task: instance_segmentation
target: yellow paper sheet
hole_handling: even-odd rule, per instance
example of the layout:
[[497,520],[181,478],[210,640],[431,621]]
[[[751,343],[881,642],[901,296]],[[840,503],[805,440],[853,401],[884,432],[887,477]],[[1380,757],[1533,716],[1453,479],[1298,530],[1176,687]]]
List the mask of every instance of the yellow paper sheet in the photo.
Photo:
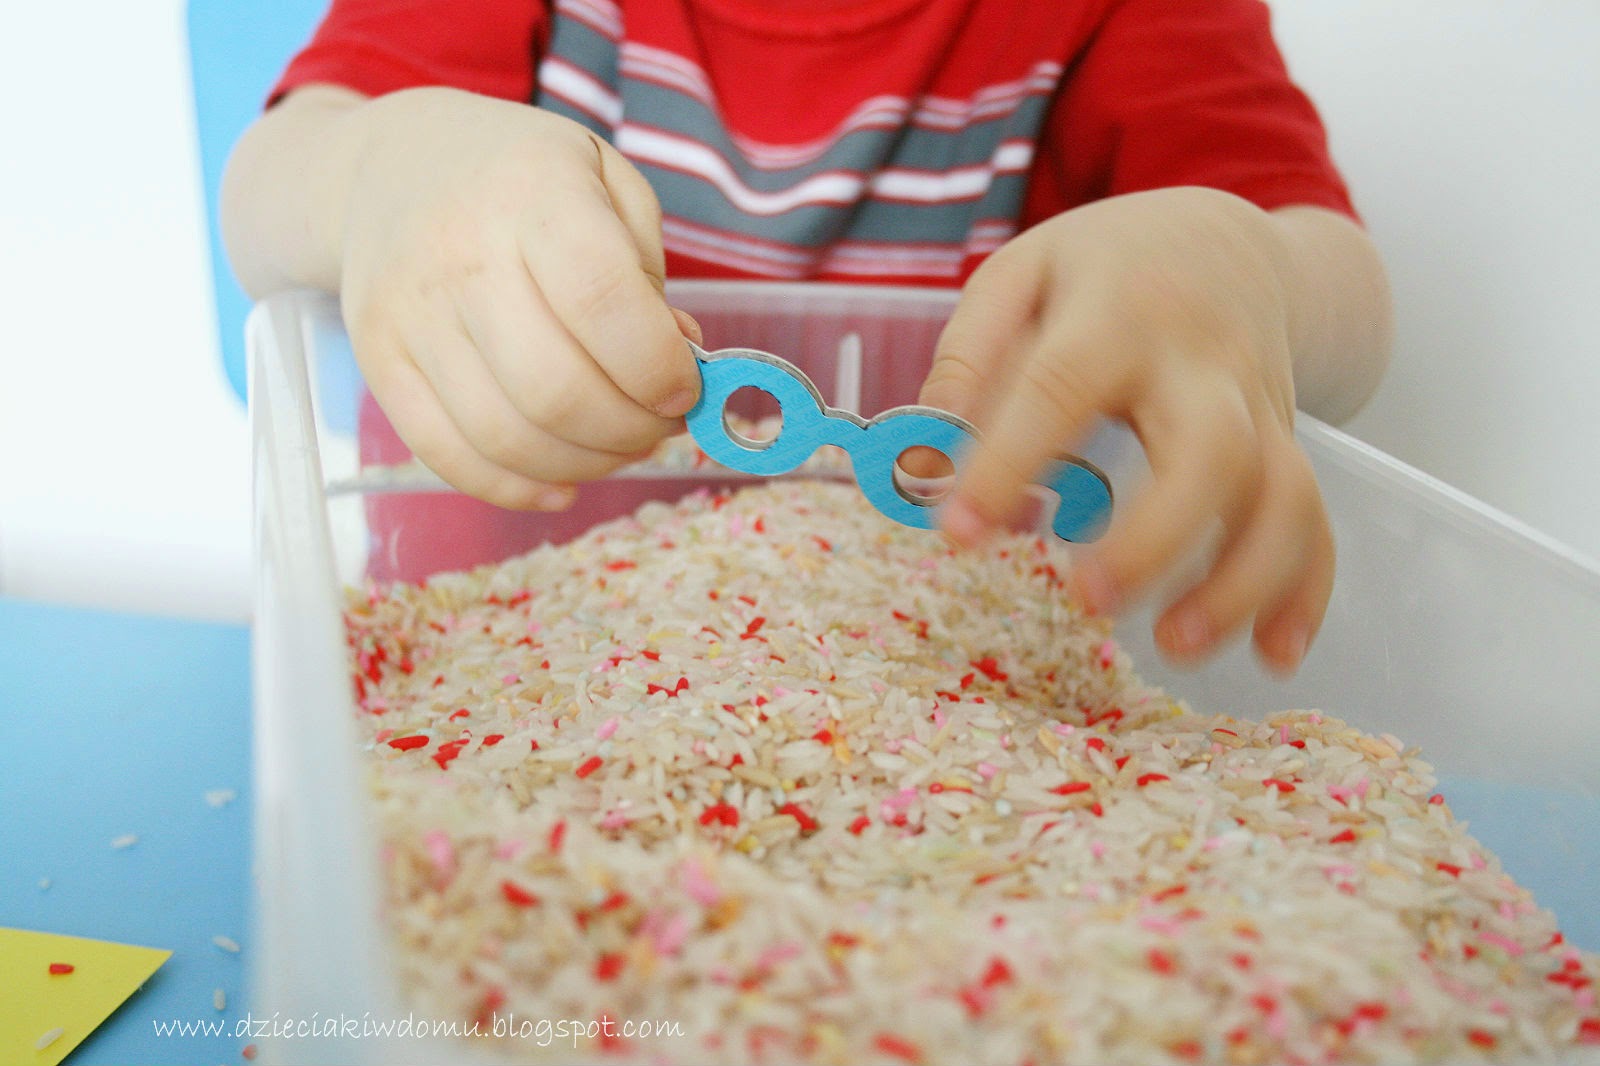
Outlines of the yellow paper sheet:
[[[171,951],[0,927],[0,973],[4,988],[0,1012],[0,1063],[34,1066],[55,1066],[149,978],[171,956]],[[52,963],[67,963],[75,967],[71,974],[53,975],[48,970]],[[58,1027],[62,1032],[46,1048],[38,1048],[39,1040]]]

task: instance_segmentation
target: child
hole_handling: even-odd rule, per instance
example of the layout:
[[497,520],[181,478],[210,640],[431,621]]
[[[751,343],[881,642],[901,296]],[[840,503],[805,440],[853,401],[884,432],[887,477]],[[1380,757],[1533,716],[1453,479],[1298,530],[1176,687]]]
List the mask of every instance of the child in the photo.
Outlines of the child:
[[665,276],[756,277],[963,285],[920,398],[972,420],[983,434],[941,509],[941,528],[959,545],[977,545],[1020,505],[1023,487],[1051,453],[1071,449],[1098,415],[1126,421],[1140,437],[1155,476],[1075,568],[1075,593],[1091,611],[1113,613],[1171,568],[1220,521],[1222,544],[1209,572],[1161,613],[1156,638],[1174,659],[1200,659],[1253,620],[1255,647],[1272,669],[1294,671],[1322,619],[1333,583],[1334,545],[1314,476],[1291,431],[1296,405],[1334,421],[1353,415],[1374,388],[1388,358],[1389,301],[1381,264],[1356,219],[1310,103],[1288,82],[1260,0],[565,0],[549,9],[530,0],[336,0],[313,41],[290,65],[267,112],[238,144],[223,185],[223,226],[237,273],[254,294],[302,284],[339,291],[356,354],[371,390],[415,455],[460,489],[505,507],[561,509],[576,483],[606,475],[680,429],[699,382],[683,338],[699,328],[662,298]]

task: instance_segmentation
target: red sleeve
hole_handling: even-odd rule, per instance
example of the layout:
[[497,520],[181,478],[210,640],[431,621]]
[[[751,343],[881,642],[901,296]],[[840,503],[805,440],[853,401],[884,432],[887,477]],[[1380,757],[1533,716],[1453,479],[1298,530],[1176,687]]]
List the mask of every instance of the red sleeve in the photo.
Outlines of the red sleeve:
[[1291,81],[1271,33],[1268,7],[1259,0],[1120,0],[1114,3],[1078,60],[1068,69],[1041,142],[1041,151],[1025,210],[1025,221],[1032,223],[1071,207],[1118,194],[1182,185],[1199,185],[1231,192],[1268,209],[1297,204],[1320,206],[1357,218],[1345,185],[1329,155],[1324,128],[1310,100]]
[[543,50],[548,27],[545,6],[540,0],[334,0],[308,45],[294,57],[269,97],[269,105],[297,87],[312,83],[329,83],[344,86],[370,96],[429,85],[448,86],[509,100],[532,102],[537,56]]

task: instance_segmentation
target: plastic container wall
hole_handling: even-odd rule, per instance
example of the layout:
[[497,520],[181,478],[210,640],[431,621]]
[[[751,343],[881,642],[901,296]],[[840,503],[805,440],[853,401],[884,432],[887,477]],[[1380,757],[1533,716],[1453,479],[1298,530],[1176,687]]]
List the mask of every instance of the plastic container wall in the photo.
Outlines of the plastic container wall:
[[[376,844],[362,804],[338,597],[343,583],[404,578],[491,561],[573,534],[652,495],[670,498],[700,487],[741,483],[695,470],[654,470],[585,487],[571,516],[512,515],[440,489],[435,479],[414,467],[355,376],[334,300],[291,293],[257,307],[250,328],[256,457],[258,578],[257,653],[258,1014],[405,1018],[379,928]],[[1600,923],[1588,898],[1600,872],[1600,616],[1600,573],[1592,564],[1423,475],[1313,420],[1303,419],[1299,438],[1315,464],[1340,547],[1339,581],[1328,619],[1300,675],[1286,684],[1267,677],[1240,646],[1200,671],[1175,671],[1161,662],[1149,639],[1150,607],[1129,616],[1117,631],[1142,673],[1204,710],[1253,716],[1288,707],[1316,708],[1421,746],[1440,771],[1457,814],[1504,809],[1497,836],[1478,831],[1518,878],[1554,909],[1577,944],[1600,949]],[[863,352],[858,411],[866,415],[911,400],[953,299],[946,292],[754,283],[688,283],[668,287],[672,300],[702,321],[708,347],[763,348],[796,362],[837,403],[838,354],[854,333]],[[463,1050],[362,1037],[341,1042],[282,1040],[264,1045],[273,1062],[470,1062]],[[1110,474],[1120,501],[1134,491],[1145,471],[1129,435],[1110,426],[1081,450]]]

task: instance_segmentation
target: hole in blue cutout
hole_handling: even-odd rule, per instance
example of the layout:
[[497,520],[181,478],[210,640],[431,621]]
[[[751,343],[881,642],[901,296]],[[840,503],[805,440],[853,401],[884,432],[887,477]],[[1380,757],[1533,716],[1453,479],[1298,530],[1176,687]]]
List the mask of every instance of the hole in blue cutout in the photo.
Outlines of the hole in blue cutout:
[[894,485],[899,495],[908,502],[921,507],[936,507],[953,487],[955,476],[954,465],[950,457],[938,449],[920,445],[907,448],[897,456],[893,469]]
[[783,417],[781,405],[773,394],[757,386],[747,385],[734,390],[729,396],[723,408],[723,428],[729,438],[741,446],[753,451],[765,450],[777,439],[783,429]]

